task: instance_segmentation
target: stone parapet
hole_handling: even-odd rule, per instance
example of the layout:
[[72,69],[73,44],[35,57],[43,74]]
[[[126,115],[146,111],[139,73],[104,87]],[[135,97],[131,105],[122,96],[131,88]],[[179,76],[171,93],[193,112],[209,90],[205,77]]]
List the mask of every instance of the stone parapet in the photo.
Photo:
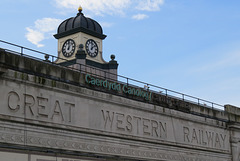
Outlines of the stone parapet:
[[[50,62],[41,61],[24,57],[6,52],[2,48],[0,57],[1,65],[1,71],[4,72],[9,68],[23,73],[30,74],[41,77],[43,81],[47,78],[57,81],[68,83],[75,85],[79,85],[96,90],[126,97],[127,98],[133,99],[144,102],[161,106],[168,108],[186,112],[202,116],[204,116],[221,120],[228,120],[228,115],[222,110],[209,107],[199,104],[186,101],[169,96],[171,95],[166,96],[166,95],[153,92],[151,96],[151,100],[146,100],[127,93],[126,95],[122,92],[111,90],[97,86],[90,85],[86,83],[85,78],[87,71],[74,70],[71,68],[64,67]],[[102,74],[102,80],[104,80],[104,75],[110,75],[108,74]],[[93,77],[97,77],[97,73],[95,76],[93,73]]]
[[[41,151],[45,154],[45,148],[54,153],[66,153],[70,151],[73,153],[81,153],[85,156],[91,155],[96,157],[102,157],[107,156],[113,158],[140,160],[166,160],[177,161],[181,160],[206,161],[239,161],[239,144],[240,136],[239,115],[240,113],[239,108],[229,105],[225,105],[225,110],[221,110],[207,107],[150,91],[142,89],[138,87],[120,82],[102,79],[93,75],[63,67],[50,62],[41,61],[25,57],[0,50],[0,67],[3,69],[0,75],[0,86],[2,94],[0,98],[0,147],[4,146],[10,149],[16,148],[20,150],[24,147],[28,151]],[[138,90],[139,95],[125,91]]]

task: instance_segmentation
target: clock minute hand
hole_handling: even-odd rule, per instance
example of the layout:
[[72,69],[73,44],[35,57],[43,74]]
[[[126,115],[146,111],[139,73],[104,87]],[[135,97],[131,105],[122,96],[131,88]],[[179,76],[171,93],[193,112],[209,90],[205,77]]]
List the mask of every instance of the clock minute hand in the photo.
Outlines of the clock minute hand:
[[68,44],[67,50],[71,49],[70,48],[70,45]]
[[92,44],[91,49],[92,51],[94,47],[95,49],[95,44]]

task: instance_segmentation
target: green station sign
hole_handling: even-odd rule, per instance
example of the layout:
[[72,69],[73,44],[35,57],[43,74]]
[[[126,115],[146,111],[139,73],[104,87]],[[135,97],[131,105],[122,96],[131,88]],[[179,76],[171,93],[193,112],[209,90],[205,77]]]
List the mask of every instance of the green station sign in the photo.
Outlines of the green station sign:
[[148,90],[141,88],[135,88],[131,87],[126,84],[121,84],[116,82],[112,82],[108,80],[103,80],[92,76],[88,74],[86,74],[85,78],[85,82],[94,86],[105,88],[105,89],[110,90],[117,91],[117,92],[131,95],[144,98],[145,100],[150,101],[151,101],[152,96],[152,92],[151,92]]

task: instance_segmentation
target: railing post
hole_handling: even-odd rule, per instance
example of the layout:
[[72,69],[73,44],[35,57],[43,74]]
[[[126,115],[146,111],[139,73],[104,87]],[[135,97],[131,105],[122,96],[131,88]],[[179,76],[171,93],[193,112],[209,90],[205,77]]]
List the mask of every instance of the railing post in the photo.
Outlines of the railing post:
[[79,66],[80,64],[79,69],[81,75],[81,66],[82,64],[80,62]]
[[21,57],[23,54],[23,47],[21,47]]

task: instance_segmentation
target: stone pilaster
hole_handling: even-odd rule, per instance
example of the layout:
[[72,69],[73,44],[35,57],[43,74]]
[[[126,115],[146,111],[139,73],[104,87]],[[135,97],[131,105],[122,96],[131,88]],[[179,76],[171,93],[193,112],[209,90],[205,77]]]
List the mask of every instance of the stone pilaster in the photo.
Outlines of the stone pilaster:
[[240,159],[240,108],[230,105],[225,105],[225,110],[228,114],[229,120],[228,126],[230,133],[230,144],[232,152],[232,161],[239,161]]

